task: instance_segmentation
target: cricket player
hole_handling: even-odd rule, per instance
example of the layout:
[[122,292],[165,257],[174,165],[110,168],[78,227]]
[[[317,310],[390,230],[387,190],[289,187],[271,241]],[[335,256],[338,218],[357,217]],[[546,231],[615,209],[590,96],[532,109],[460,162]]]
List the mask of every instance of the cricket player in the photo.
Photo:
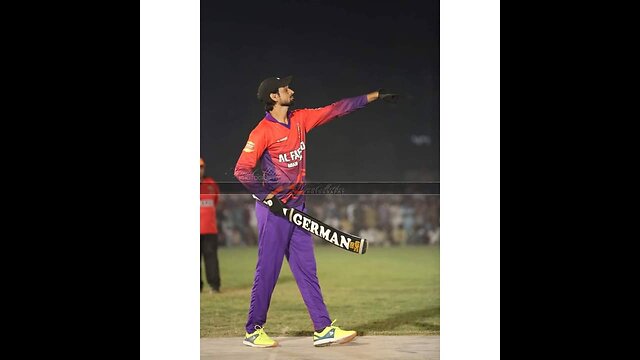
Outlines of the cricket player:
[[[324,346],[352,341],[356,336],[356,331],[342,330],[332,322],[325,304],[317,276],[312,235],[281,217],[283,205],[305,211],[304,191],[306,151],[306,134],[314,128],[362,107],[375,100],[382,99],[392,102],[397,99],[397,95],[379,91],[341,100],[322,108],[289,110],[294,102],[294,91],[290,86],[292,76],[282,78],[274,77],[265,79],[259,86],[257,96],[264,105],[266,111],[264,117],[252,131],[235,167],[234,175],[250,192],[264,202],[256,202],[256,214],[259,234],[258,245],[258,256],[243,344],[254,347],[273,347],[279,344],[267,335],[263,327],[266,322],[272,294],[277,281],[284,257],[286,257],[314,326],[313,346]],[[261,169],[257,178],[252,171],[259,165]]]

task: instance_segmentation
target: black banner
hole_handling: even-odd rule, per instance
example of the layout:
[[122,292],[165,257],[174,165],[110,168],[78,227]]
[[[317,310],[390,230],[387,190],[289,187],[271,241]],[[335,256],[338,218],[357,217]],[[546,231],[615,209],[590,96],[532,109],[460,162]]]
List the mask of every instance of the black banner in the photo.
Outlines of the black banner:
[[[413,194],[440,195],[440,182],[308,182],[303,187],[305,195],[309,196],[316,195],[347,195],[370,194],[402,194],[406,195]],[[249,194],[244,185],[238,182],[218,182],[221,194]],[[281,186],[286,189],[288,186],[280,184],[268,184],[268,188],[271,189]]]

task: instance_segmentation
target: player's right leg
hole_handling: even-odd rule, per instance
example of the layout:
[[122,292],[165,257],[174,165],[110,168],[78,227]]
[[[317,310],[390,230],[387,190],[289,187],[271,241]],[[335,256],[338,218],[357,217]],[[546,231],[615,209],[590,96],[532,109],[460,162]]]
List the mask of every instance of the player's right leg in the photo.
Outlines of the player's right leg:
[[246,333],[242,344],[253,347],[262,347],[260,348],[269,347],[274,347],[278,346],[278,342],[274,340],[265,333],[264,329],[260,326],[256,325],[254,333]]
[[272,294],[280,273],[285,252],[294,226],[285,219],[274,214],[262,203],[256,203],[256,213],[259,237],[258,242],[258,257],[252,290],[247,322],[245,326],[246,334],[244,344],[250,346],[257,346],[256,344],[252,345],[249,339],[253,336],[264,339],[268,344],[272,342],[262,328],[266,322],[268,310]]

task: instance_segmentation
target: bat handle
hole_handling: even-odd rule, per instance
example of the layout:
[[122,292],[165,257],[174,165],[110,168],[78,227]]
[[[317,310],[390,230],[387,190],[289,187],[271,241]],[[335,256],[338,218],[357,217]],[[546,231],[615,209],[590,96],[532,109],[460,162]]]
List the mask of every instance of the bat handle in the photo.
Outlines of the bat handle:
[[361,250],[360,254],[365,254],[367,250],[368,246],[368,241],[365,239],[363,239],[361,243]]
[[[283,207],[283,213],[284,217],[287,217],[287,210],[291,210],[289,208]],[[252,197],[257,201],[262,202],[264,201],[262,201],[254,194],[252,194]]]

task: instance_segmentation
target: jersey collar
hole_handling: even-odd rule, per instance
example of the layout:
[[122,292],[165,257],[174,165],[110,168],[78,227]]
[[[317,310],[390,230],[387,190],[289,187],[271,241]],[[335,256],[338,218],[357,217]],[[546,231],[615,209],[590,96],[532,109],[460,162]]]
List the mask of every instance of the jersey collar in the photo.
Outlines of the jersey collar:
[[291,121],[291,110],[288,110],[287,115],[288,121],[289,119],[288,124],[285,124],[281,123],[273,117],[270,113],[269,111],[265,112],[265,118],[269,121],[274,122],[281,125],[286,127],[289,129],[290,129]]

